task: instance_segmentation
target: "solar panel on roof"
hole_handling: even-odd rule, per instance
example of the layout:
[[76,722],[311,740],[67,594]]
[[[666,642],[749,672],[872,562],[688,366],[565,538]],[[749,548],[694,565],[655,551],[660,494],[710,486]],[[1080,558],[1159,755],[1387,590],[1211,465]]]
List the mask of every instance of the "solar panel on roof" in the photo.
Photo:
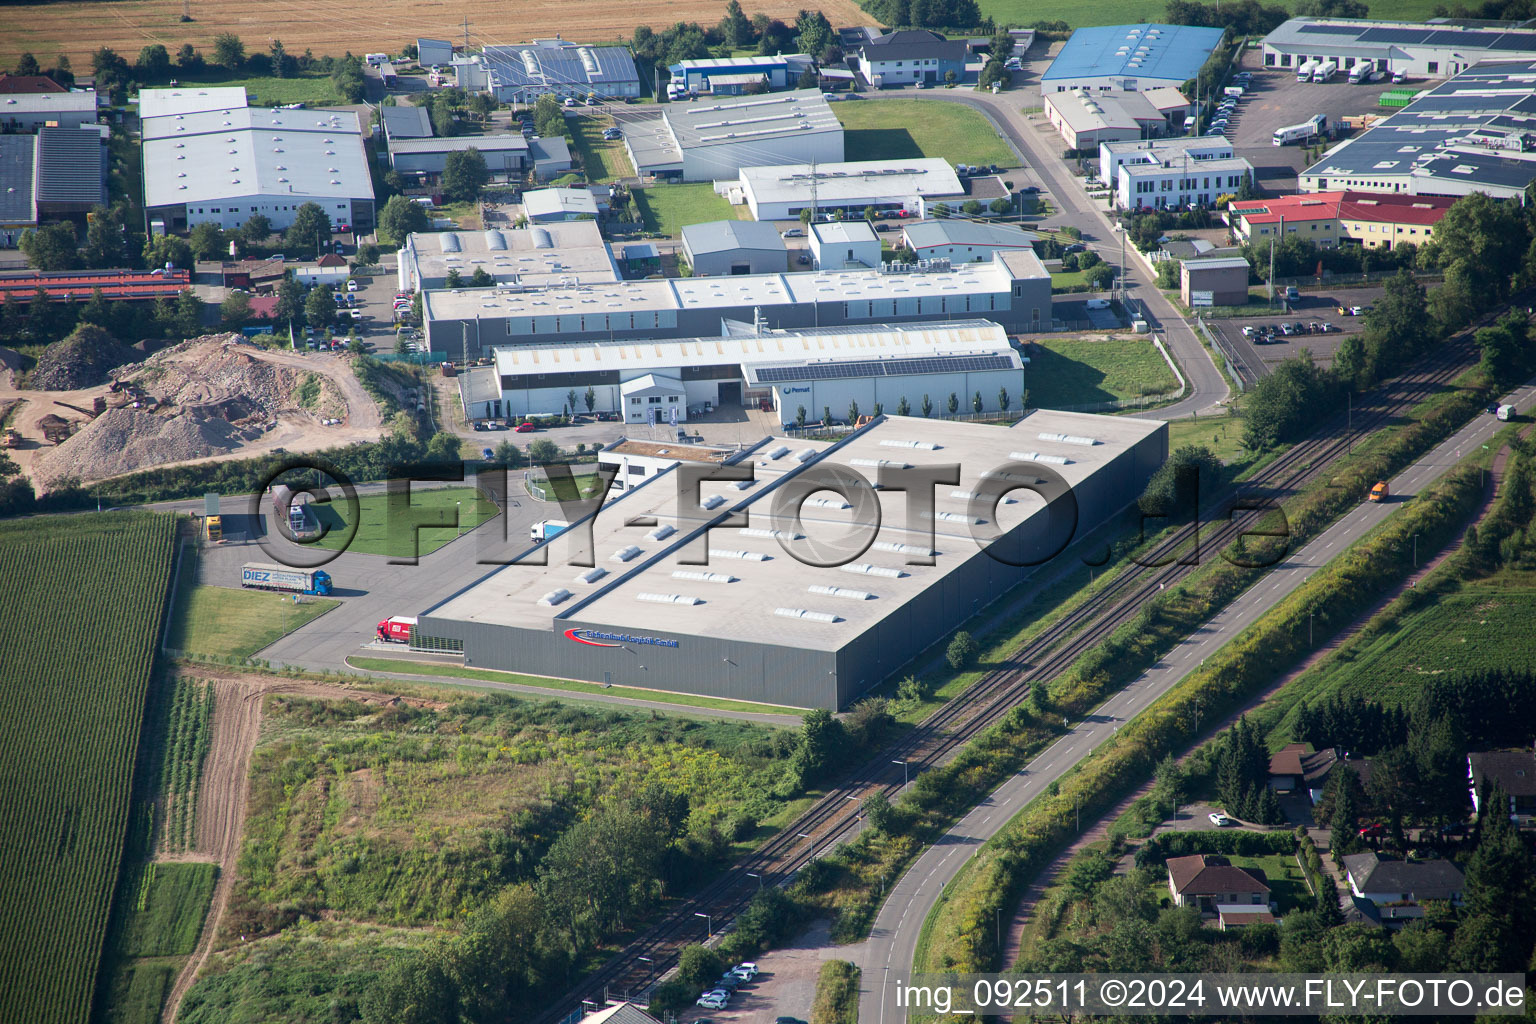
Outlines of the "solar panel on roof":
[[923,373],[964,372],[1012,368],[1012,359],[1008,356],[999,354],[895,358],[886,360],[825,363],[796,366],[766,366],[756,368],[754,372],[759,382],[772,383],[791,381],[843,379],[856,377],[909,375]]
[[1506,50],[1531,50],[1536,51],[1536,36],[1528,34],[1505,33],[1486,45],[1489,49]]
[[1391,28],[1372,28],[1360,34],[1359,41],[1366,42],[1377,42],[1399,44],[1415,44],[1422,43],[1435,33],[1428,30],[1418,30]]
[[1298,32],[1304,34],[1316,34],[1347,35],[1352,34],[1349,28],[1328,24],[1307,24],[1299,27]]

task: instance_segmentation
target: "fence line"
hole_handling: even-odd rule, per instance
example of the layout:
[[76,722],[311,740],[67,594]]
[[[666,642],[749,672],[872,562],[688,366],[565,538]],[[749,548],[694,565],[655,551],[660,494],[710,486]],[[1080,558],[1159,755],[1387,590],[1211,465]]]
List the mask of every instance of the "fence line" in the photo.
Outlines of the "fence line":
[[1246,388],[1245,381],[1237,369],[1231,354],[1227,350],[1219,335],[1213,334],[1203,318],[1197,317],[1196,322],[1200,330],[1216,352],[1220,354],[1225,365],[1229,376],[1240,394],[1245,392]]

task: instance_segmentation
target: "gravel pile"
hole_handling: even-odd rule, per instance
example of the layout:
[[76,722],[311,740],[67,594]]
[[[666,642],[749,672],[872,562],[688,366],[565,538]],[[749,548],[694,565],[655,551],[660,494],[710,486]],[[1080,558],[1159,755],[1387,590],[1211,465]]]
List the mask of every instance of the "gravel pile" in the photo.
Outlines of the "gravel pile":
[[139,353],[119,343],[104,331],[91,325],[82,325],[68,337],[47,347],[27,379],[27,386],[35,390],[68,391],[91,387],[107,382],[114,368],[136,357]]
[[242,341],[239,335],[225,334],[195,338],[164,349],[140,362],[118,368],[117,378],[135,383],[159,401],[183,409],[194,410],[201,406],[222,407],[234,399],[253,416],[270,418],[280,409],[293,407],[292,393],[302,375],[299,371],[256,359],[249,344]]
[[52,482],[71,475],[87,482],[167,463],[205,458],[232,451],[260,434],[259,429],[239,427],[219,418],[204,419],[188,415],[168,416],[126,407],[109,410],[82,427],[71,439],[38,459],[33,472],[43,481]]

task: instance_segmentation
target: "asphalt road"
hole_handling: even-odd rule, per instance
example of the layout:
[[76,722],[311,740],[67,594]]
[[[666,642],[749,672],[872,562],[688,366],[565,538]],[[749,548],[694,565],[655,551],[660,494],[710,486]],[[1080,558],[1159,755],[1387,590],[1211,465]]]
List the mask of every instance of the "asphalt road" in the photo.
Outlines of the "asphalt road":
[[[1030,121],[1020,110],[1034,98],[1029,89],[991,93],[943,89],[918,91],[903,89],[865,93],[869,100],[888,98],[920,98],[964,104],[982,112],[1023,158],[1031,177],[1039,183],[1058,212],[1051,220],[1053,226],[1075,226],[1083,232],[1084,241],[1106,258],[1118,263],[1120,240],[1101,205],[1089,199],[1079,180],[1064,167],[1057,156],[1061,140],[1054,130],[1040,131],[1044,121]],[[1127,259],[1126,295],[1146,308],[1153,331],[1163,337],[1192,387],[1191,393],[1183,400],[1157,410],[1158,419],[1182,418],[1197,412],[1219,411],[1216,407],[1230,396],[1229,387],[1191,326],[1155,286],[1155,280],[1135,260]]]
[[[1131,718],[1145,710],[1210,655],[1307,582],[1315,571],[1370,531],[1486,441],[1504,424],[1484,414],[1390,481],[1393,499],[1383,504],[1364,503],[1275,568],[1141,676],[1078,723],[1014,777],[991,794],[918,858],[892,889],[865,943],[836,954],[861,964],[860,1022],[867,1024],[904,1021],[906,1010],[896,1005],[894,985],[911,971],[919,932],[943,890],[967,861],[970,851],[997,833],[1008,821]],[[1528,412],[1536,398],[1536,385],[1528,384],[1504,400]]]

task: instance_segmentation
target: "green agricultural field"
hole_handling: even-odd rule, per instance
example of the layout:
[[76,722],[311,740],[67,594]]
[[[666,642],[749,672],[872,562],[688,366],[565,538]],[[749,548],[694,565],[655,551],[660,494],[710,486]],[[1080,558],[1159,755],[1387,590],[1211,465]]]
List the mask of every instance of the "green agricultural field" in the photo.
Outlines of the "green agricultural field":
[[[347,505],[336,501],[314,506],[318,516],[329,532],[316,543],[320,547],[335,549],[345,546],[348,551],[393,556],[425,556],[500,513],[495,507],[481,501],[476,490],[468,487],[412,489],[410,497],[413,511],[437,514],[444,525],[421,529],[412,539],[411,532],[397,526],[395,538],[390,536],[388,516],[388,497],[385,493],[360,496],[358,500],[360,520],[356,536],[346,544]],[[457,514],[459,527],[452,525]]]
[[679,237],[682,228],[687,225],[712,221],[737,219],[735,208],[725,199],[715,193],[710,183],[656,185],[635,189],[632,194],[636,208],[647,231],[659,233],[672,237]]
[[1177,387],[1177,381],[1167,364],[1149,340],[1139,337],[1134,339],[1091,340],[1081,339],[1051,339],[1031,345],[1027,379],[1030,406],[1040,408],[1057,408],[1116,400],[1172,391]]
[[216,864],[200,862],[151,862],[143,868],[136,887],[135,904],[128,916],[122,951],[132,957],[183,956],[191,953],[196,946],[215,885]]
[[1347,698],[1367,698],[1394,704],[1414,700],[1425,678],[1443,673],[1501,669],[1536,672],[1536,647],[1530,640],[1531,623],[1536,620],[1536,573],[1509,571],[1467,584],[1464,588],[1404,618],[1395,629],[1373,641],[1350,660],[1336,659],[1311,691],[1316,696],[1338,688]]
[[0,525],[0,579],[6,580],[6,628],[0,635],[0,691],[9,697],[0,708],[0,934],[0,1020],[44,1024],[72,1024],[88,1020],[127,827],[132,776],[174,554],[174,518],[129,512],[72,516],[48,516]]
[[[191,658],[243,660],[295,629],[337,606],[337,601],[314,597],[300,597],[298,604],[291,595],[233,589],[206,585],[194,585],[179,592],[166,646]],[[433,534],[424,535],[423,548],[427,546]]]
[[633,175],[634,171],[622,140],[605,140],[602,136],[604,129],[612,125],[611,118],[579,117],[568,121],[572,128],[571,147],[579,156],[588,181],[600,183],[610,183]]
[[954,163],[1016,165],[1018,158],[982,113],[971,108],[947,101],[912,99],[836,103],[833,108],[845,129],[845,151],[850,160],[886,160],[931,157]]
[[138,962],[123,969],[116,975],[104,1016],[106,1024],[155,1024],[159,1019],[162,1007],[180,968],[180,961],[162,959]]

